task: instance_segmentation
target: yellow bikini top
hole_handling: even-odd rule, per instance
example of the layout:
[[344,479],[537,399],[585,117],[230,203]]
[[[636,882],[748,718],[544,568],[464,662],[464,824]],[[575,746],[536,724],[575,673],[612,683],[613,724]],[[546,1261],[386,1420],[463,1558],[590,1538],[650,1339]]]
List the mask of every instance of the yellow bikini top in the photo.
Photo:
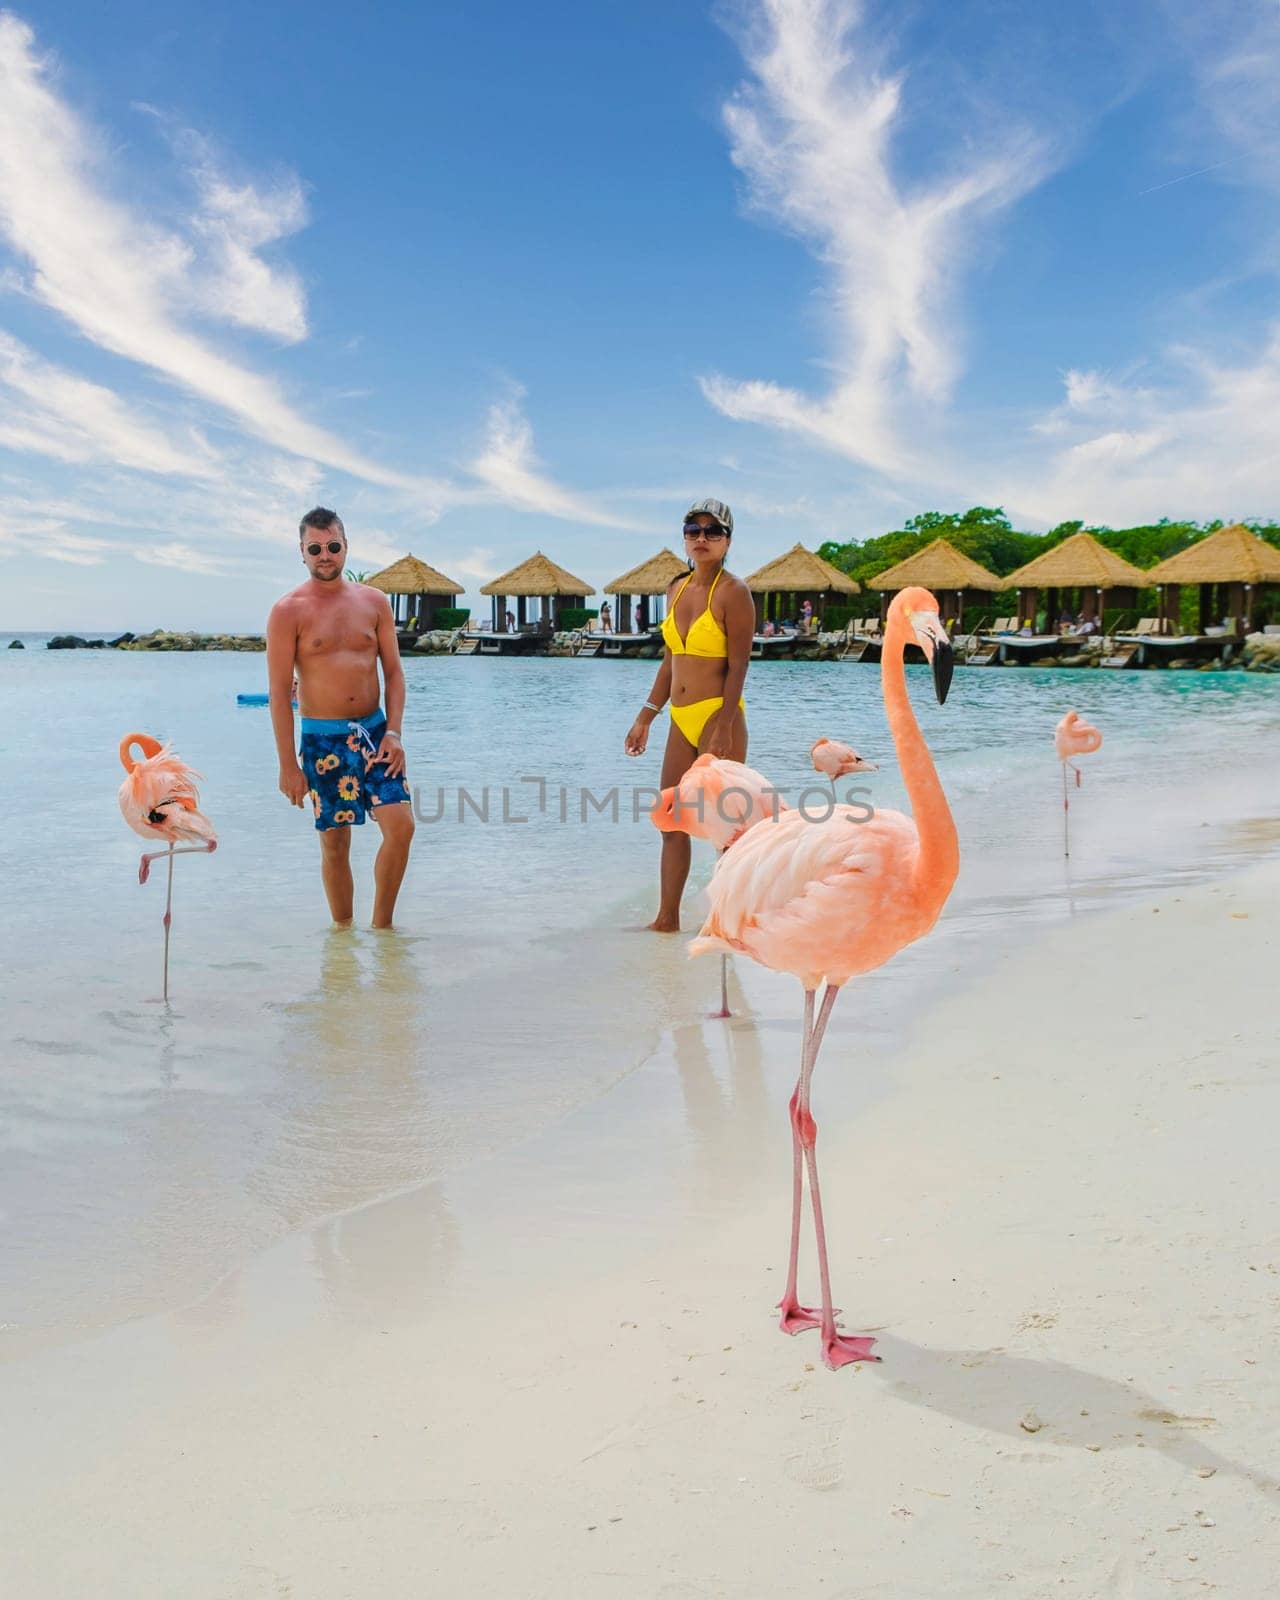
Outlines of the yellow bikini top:
[[700,657],[728,659],[727,636],[711,612],[711,598],[720,575],[718,571],[709,589],[706,608],[692,623],[685,638],[681,639],[675,620],[675,611],[680,598],[694,575],[692,571],[677,593],[663,622],[661,631],[665,642],[673,655],[688,655]]

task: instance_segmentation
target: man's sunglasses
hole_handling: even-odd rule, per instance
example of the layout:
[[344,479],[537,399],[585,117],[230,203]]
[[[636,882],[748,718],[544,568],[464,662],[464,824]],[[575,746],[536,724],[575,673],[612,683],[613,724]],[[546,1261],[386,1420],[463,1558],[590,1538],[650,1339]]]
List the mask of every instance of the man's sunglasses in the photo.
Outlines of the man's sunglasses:
[[329,554],[334,555],[341,553],[343,546],[341,542],[331,541],[323,546],[317,542],[305,546],[306,552],[310,557],[317,557],[324,548]]
[[705,527],[696,523],[688,522],[683,525],[683,533],[686,538],[695,538],[699,536],[704,536],[709,540],[715,541],[727,537],[727,530],[718,526]]

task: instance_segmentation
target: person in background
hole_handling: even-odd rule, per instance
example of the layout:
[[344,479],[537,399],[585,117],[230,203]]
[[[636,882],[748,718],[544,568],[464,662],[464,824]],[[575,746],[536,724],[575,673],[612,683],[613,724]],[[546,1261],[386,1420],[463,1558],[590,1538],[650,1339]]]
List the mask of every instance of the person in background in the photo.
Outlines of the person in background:
[[611,609],[608,600],[601,605],[599,617],[601,632],[613,632],[613,626]]
[[[748,748],[742,693],[752,648],[755,618],[753,597],[744,581],[725,568],[734,528],[730,508],[717,499],[695,501],[684,517],[683,534],[689,574],[670,585],[662,631],[666,649],[651,691],[625,739],[625,753],[637,757],[645,751],[652,721],[669,702],[671,722],[659,780],[663,789],[678,783],[700,753],[744,762]],[[662,835],[659,911],[649,928],[659,932],[679,932],[680,902],[690,867],[691,843],[687,833],[671,832]]]

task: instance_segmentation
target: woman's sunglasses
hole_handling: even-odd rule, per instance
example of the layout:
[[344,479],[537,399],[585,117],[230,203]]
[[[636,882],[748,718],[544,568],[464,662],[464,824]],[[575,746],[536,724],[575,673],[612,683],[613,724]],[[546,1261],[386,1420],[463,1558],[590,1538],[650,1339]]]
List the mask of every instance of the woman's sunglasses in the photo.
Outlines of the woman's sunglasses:
[[341,553],[343,546],[341,542],[331,541],[323,546],[317,542],[305,546],[306,552],[310,557],[317,557],[324,548],[329,554],[334,555]]
[[684,523],[683,531],[685,538],[695,538],[699,536],[703,536],[712,541],[719,540],[727,537],[727,531],[719,526],[705,527],[696,523]]

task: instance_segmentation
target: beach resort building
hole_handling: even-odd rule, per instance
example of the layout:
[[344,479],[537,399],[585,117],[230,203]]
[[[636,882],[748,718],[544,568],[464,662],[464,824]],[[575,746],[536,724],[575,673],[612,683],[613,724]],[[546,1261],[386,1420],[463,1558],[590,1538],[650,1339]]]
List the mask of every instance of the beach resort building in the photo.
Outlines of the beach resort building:
[[833,605],[845,605],[861,591],[859,583],[798,542],[792,548],[754,571],[745,580],[754,597],[757,632],[762,632],[767,622],[795,621],[801,617],[806,599],[820,624],[827,608]]

